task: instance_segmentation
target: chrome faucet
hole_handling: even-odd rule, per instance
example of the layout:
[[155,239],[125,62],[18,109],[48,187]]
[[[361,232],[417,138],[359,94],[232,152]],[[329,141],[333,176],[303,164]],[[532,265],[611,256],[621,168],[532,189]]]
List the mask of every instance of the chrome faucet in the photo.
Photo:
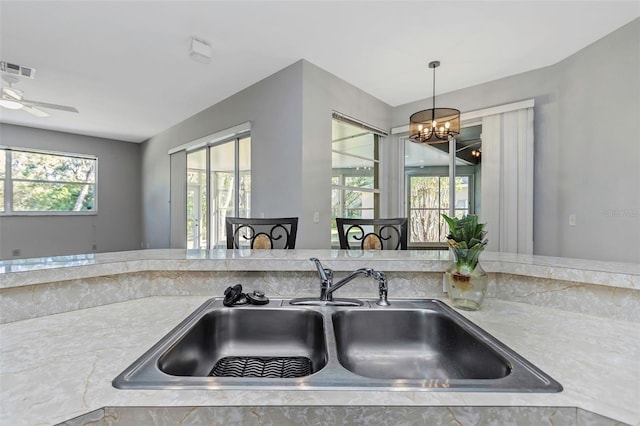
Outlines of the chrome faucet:
[[379,300],[375,303],[380,306],[389,306],[390,304],[387,299],[388,293],[388,289],[386,275],[384,272],[378,271],[374,271],[373,276],[378,282],[379,290]]
[[321,288],[320,301],[329,302],[333,302],[333,293],[359,276],[372,277],[378,282],[379,290],[379,300],[375,303],[380,306],[388,306],[389,303],[387,299],[388,291],[386,276],[384,272],[374,270],[370,268],[361,268],[354,271],[344,278],[336,283],[333,283],[333,270],[323,267],[319,259],[315,258],[309,259],[315,264],[321,281]]

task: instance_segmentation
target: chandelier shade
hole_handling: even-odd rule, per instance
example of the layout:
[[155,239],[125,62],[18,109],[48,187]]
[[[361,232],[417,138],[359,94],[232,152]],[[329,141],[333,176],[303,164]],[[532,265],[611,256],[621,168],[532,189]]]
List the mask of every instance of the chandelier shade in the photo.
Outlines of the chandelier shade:
[[434,70],[433,79],[433,87],[432,108],[413,113],[410,117],[409,139],[413,142],[424,144],[434,144],[447,142],[451,138],[460,133],[460,111],[452,108],[435,108],[435,69],[440,65],[440,61],[431,61],[428,66]]

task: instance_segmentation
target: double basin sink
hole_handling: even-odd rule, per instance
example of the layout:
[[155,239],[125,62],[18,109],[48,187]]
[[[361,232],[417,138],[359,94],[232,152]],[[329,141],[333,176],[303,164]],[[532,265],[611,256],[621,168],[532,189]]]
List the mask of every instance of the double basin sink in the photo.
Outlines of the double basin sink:
[[447,391],[528,392],[559,392],[563,388],[560,384],[482,329],[443,303],[437,300],[394,301],[390,307],[379,307],[368,301],[362,307],[292,306],[285,300],[273,300],[266,306],[225,307],[220,299],[211,299],[205,303],[112,381],[115,387],[125,389],[243,389],[255,387],[266,389],[393,389]]

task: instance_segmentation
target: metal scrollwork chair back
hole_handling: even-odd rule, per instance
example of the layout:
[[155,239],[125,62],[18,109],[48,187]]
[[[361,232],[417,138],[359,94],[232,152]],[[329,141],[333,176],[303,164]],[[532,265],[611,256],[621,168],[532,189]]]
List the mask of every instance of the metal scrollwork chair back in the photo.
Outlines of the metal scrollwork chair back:
[[407,250],[407,218],[373,219],[362,219],[336,218],[337,227],[340,245],[340,249],[385,250]]
[[226,217],[226,227],[227,249],[249,248],[254,249],[294,249],[296,240],[298,219],[297,217],[283,218],[248,218]]

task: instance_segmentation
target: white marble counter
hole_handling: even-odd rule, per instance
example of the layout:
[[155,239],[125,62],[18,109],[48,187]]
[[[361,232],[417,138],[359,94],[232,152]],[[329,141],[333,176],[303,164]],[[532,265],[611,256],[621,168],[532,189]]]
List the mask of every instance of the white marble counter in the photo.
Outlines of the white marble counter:
[[[410,250],[406,251],[357,251],[335,250],[208,250],[157,249],[110,253],[92,254],[6,261],[0,261],[0,289],[121,274],[152,271],[311,271],[315,268],[309,261],[309,257],[317,257],[336,271],[350,271],[366,265],[385,271],[422,272],[443,272],[451,258],[447,251]],[[620,288],[640,290],[640,264],[608,262],[504,253],[484,252],[480,258],[486,272],[511,274],[537,278],[545,278]]]
[[[318,257],[326,267],[334,269],[337,278],[357,268],[372,267],[387,273],[391,297],[425,298],[442,296],[442,273],[451,263],[448,251],[372,251],[314,250],[177,250],[165,249],[54,257],[0,262],[0,323],[5,323],[152,296],[221,296],[228,285],[238,283],[265,291],[272,296],[295,297],[317,296],[319,290],[317,273],[309,258]],[[640,265],[486,252],[481,255],[481,263],[489,275],[488,295],[496,298],[545,306],[602,317],[640,322]],[[368,282],[360,280],[340,291],[343,297],[375,297],[375,288]]]
[[241,391],[119,390],[111,387],[111,380],[207,298],[199,296],[175,297],[151,297],[0,325],[0,424],[13,426],[50,424],[63,421],[102,407],[184,406],[279,405],[292,406],[371,405],[390,406],[529,406],[576,407],[631,424],[640,424],[640,330],[637,323],[599,318],[537,306],[487,298],[481,311],[463,314],[560,382],[565,390],[556,394],[412,392],[406,391],[381,392],[367,391]]

